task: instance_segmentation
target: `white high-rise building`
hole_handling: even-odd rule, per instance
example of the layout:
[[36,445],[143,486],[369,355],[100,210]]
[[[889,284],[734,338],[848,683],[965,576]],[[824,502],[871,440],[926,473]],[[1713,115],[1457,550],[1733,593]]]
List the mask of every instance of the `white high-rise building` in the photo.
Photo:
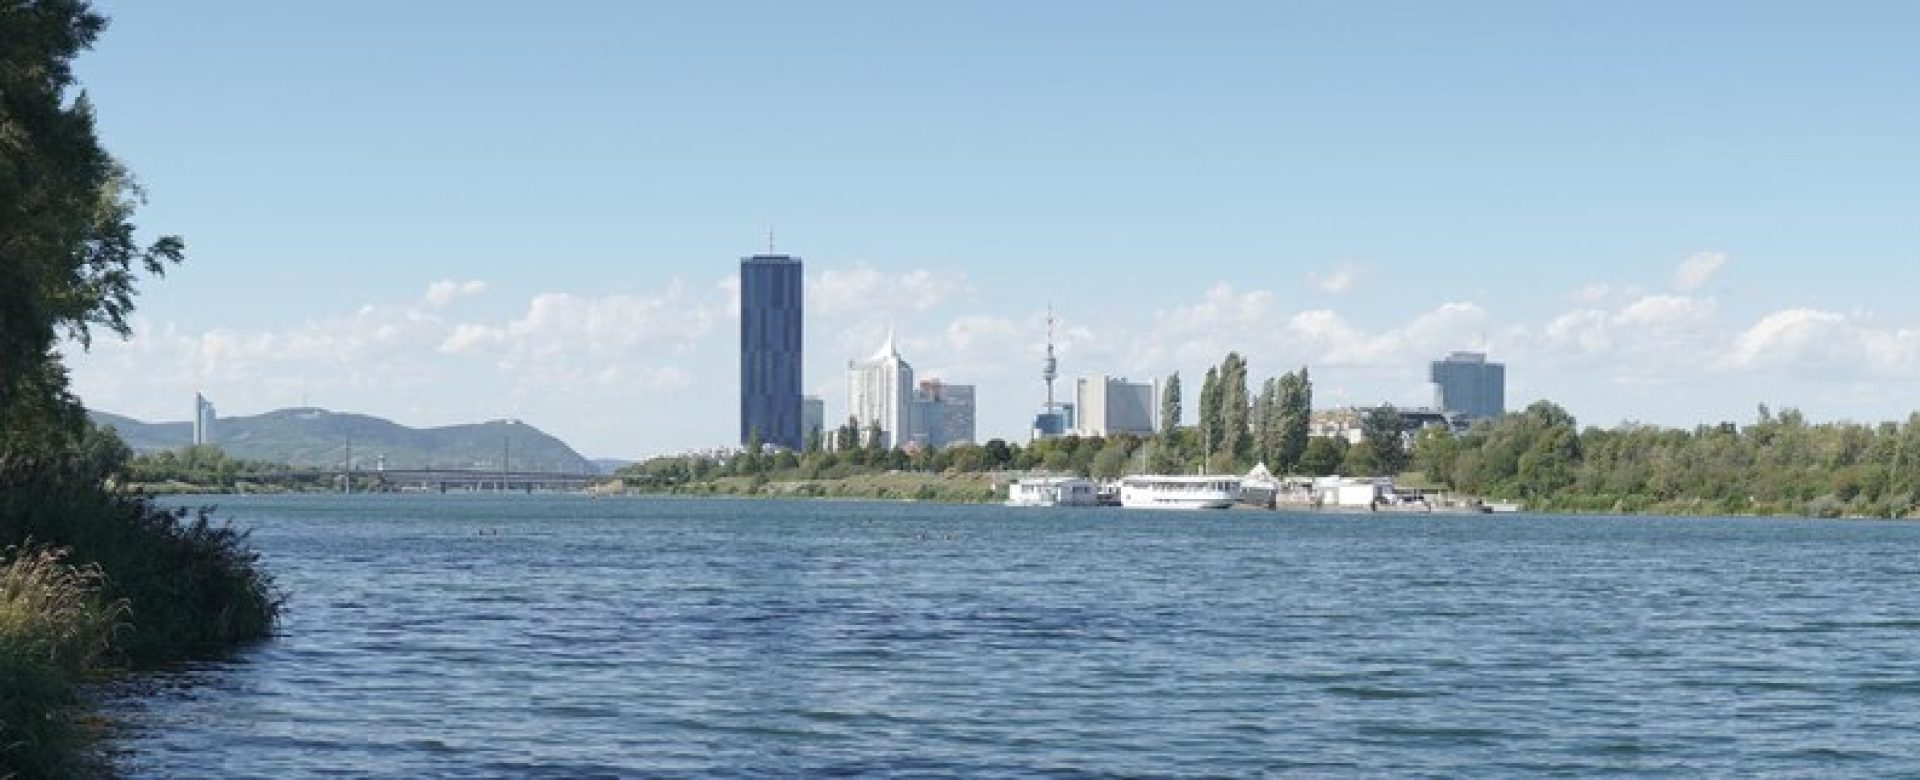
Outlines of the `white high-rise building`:
[[192,443],[196,446],[211,444],[213,440],[213,430],[216,418],[216,413],[213,405],[201,393],[196,393],[192,432]]
[[862,361],[849,361],[849,412],[864,438],[871,426],[877,425],[881,431],[881,445],[888,448],[904,447],[912,437],[913,395],[914,384],[912,367],[899,355],[892,332],[875,356]]
[[1076,384],[1076,399],[1077,419],[1075,429],[1080,435],[1105,437],[1124,433],[1150,437],[1156,432],[1157,386],[1150,383],[1131,383],[1127,379],[1103,377],[1079,379]]

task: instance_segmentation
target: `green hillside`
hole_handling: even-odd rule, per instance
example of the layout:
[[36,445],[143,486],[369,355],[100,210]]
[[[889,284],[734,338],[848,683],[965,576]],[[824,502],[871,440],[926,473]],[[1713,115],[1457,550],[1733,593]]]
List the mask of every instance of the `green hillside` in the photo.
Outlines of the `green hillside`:
[[[350,441],[355,464],[371,468],[382,457],[387,468],[500,468],[504,456],[513,470],[590,473],[598,471],[594,465],[562,441],[526,423],[510,420],[422,429],[409,428],[381,418],[309,408],[294,408],[248,417],[219,418],[211,440],[231,457],[312,467],[336,465],[343,461]],[[113,427],[136,452],[151,452],[189,446],[192,434],[190,422],[149,423],[94,410],[90,415],[100,425]]]

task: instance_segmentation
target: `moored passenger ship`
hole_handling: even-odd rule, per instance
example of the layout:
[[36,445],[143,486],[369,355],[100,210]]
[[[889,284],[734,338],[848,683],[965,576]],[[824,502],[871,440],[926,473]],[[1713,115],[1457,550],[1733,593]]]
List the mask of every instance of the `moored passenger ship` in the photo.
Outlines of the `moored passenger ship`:
[[1098,486],[1090,480],[1077,477],[1055,476],[1038,476],[1020,479],[1010,484],[1007,505],[1024,507],[1095,506],[1098,502]]
[[1123,478],[1120,485],[1120,502],[1123,507],[1158,509],[1228,509],[1239,500],[1243,481],[1240,477],[1212,475],[1136,475]]

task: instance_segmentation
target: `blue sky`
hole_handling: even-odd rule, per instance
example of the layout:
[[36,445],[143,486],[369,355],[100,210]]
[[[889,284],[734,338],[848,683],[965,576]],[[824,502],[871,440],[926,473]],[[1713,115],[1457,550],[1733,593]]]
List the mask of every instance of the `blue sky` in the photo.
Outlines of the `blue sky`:
[[811,282],[807,386],[844,414],[844,361],[871,352],[891,324],[921,374],[981,385],[981,435],[1018,437],[1037,402],[1041,321],[1050,300],[1062,317],[1064,373],[1195,377],[1229,348],[1247,351],[1259,376],[1309,364],[1322,403],[1425,402],[1424,362],[1453,349],[1484,348],[1509,364],[1510,402],[1555,398],[1587,423],[1745,421],[1758,403],[1801,407],[1816,418],[1895,419],[1920,406],[1920,317],[1907,302],[1920,280],[1919,7],[1909,3],[1383,3],[571,4],[558,9],[497,2],[101,3],[114,24],[78,71],[99,106],[103,136],[150,190],[141,225],[188,238],[189,263],[144,290],[137,338],[73,357],[77,389],[92,406],[151,419],[185,419],[197,389],[234,415],[310,402],[424,425],[520,416],[596,455],[629,456],[726,443],[736,428],[732,275],[773,226],[781,249],[806,258]]

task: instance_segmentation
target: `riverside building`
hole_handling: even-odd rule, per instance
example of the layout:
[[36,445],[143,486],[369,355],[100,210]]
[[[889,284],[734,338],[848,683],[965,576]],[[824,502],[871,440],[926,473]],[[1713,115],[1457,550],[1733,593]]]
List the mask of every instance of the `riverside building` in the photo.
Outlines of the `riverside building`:
[[799,257],[766,253],[741,259],[740,440],[744,446],[757,433],[763,443],[797,451],[805,446],[802,393],[803,325],[803,265]]
[[1479,420],[1497,418],[1505,413],[1504,389],[1505,381],[1505,369],[1504,364],[1489,362],[1485,353],[1467,352],[1455,352],[1445,359],[1431,363],[1430,379],[1435,387],[1436,398],[1435,405],[1443,412],[1461,416],[1469,423]]
[[913,405],[915,414],[912,422],[910,438],[934,449],[940,449],[960,444],[974,443],[976,430],[975,413],[975,387],[971,385],[948,384],[936,378],[918,382]]
[[1156,432],[1157,384],[1128,382],[1125,378],[1102,377],[1082,378],[1076,381],[1075,407],[1078,418],[1077,432],[1083,436],[1109,437],[1118,434],[1152,435]]

